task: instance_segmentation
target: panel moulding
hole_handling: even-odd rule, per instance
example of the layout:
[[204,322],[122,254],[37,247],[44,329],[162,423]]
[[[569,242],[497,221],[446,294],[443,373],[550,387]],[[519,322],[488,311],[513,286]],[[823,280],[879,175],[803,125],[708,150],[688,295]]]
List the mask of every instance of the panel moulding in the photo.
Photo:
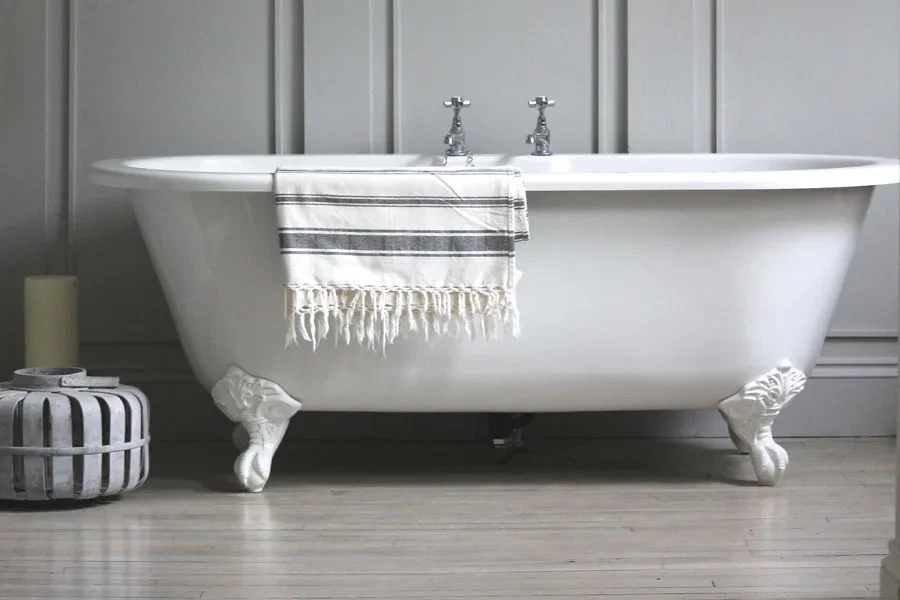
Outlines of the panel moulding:
[[80,4],[79,0],[71,0],[69,4],[68,37],[68,82],[67,101],[68,105],[67,116],[67,162],[66,203],[67,225],[66,256],[66,272],[70,274],[77,274],[77,260],[74,243],[77,226],[77,165],[78,161],[77,124],[78,56],[78,20]]
[[393,154],[403,154],[402,141],[402,106],[401,55],[401,20],[402,0],[390,0],[391,20],[392,29],[390,38],[391,46],[391,60],[392,80],[391,84],[392,108],[392,118]]
[[44,74],[44,165],[45,251],[45,268],[48,273],[65,273],[68,268],[68,258],[70,243],[69,225],[70,213],[68,209],[69,191],[68,94],[70,44],[69,39],[69,4],[46,0],[44,4],[45,27],[44,34],[45,55]]
[[[194,378],[178,341],[149,343],[86,343],[81,347],[87,363],[92,370],[113,375],[125,373],[138,378],[133,381],[194,383]],[[894,378],[898,377],[898,358],[894,355],[848,356],[821,356],[810,375],[811,379],[827,379],[842,378],[851,379]]]

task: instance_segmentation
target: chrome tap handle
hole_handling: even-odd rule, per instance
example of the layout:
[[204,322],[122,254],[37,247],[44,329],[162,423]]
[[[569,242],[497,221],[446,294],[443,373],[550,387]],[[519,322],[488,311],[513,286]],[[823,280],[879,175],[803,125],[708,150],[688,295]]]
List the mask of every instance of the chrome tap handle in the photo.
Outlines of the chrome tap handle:
[[458,96],[453,96],[448,100],[443,102],[443,106],[454,109],[453,116],[450,128],[443,141],[447,145],[446,156],[465,156],[469,153],[466,144],[466,136],[460,115],[460,110],[471,105],[470,101]]
[[551,99],[546,96],[537,96],[532,100],[528,102],[529,107],[537,107],[539,110],[539,119],[543,119],[545,109],[551,107],[555,106],[555,100]]
[[458,109],[463,107],[467,107],[471,105],[471,101],[466,100],[459,96],[453,96],[448,100],[443,102],[444,107],[452,107],[458,110]]
[[538,116],[534,131],[526,137],[526,143],[534,145],[534,150],[531,155],[542,156],[548,156],[552,154],[550,147],[550,132],[545,114],[545,109],[555,105],[555,100],[550,99],[546,96],[537,96],[528,102],[529,107],[538,107]]
[[454,113],[453,116],[453,125],[455,129],[461,127],[460,110],[471,105],[471,101],[465,99],[459,96],[453,96],[448,100],[443,102],[444,107],[453,108]]
[[550,99],[546,96],[536,96],[534,99],[529,101],[528,104],[531,107],[551,107],[555,106],[555,100]]

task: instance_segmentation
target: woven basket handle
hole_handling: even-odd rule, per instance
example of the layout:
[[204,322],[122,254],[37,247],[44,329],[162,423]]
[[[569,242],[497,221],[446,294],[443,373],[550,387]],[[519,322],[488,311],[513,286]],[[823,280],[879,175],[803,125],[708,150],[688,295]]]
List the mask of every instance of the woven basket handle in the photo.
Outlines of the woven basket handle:
[[119,385],[119,377],[102,377],[88,376],[85,369],[62,367],[38,367],[18,370],[14,372],[13,387],[32,390],[43,389],[74,388],[113,388]]

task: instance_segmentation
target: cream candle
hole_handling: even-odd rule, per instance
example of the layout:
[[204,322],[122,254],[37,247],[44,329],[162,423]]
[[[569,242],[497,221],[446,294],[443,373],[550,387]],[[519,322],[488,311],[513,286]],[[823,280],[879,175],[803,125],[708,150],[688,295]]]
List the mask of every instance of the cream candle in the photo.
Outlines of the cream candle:
[[77,304],[77,280],[76,276],[60,275],[38,275],[26,277],[24,284],[25,344],[25,362],[27,367],[49,366],[64,367],[78,367],[78,353],[79,349]]

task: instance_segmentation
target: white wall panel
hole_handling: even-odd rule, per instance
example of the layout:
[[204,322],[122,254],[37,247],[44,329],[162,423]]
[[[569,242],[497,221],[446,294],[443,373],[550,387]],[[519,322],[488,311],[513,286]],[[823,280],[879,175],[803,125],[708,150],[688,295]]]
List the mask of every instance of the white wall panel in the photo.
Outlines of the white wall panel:
[[392,60],[391,37],[392,5],[389,0],[307,0],[303,6],[304,80],[305,153],[382,153],[391,151],[392,141],[391,107],[389,103]]
[[715,0],[630,0],[628,4],[628,56],[628,148],[630,152],[715,152],[714,75],[715,71],[714,54],[715,36],[714,28]]

